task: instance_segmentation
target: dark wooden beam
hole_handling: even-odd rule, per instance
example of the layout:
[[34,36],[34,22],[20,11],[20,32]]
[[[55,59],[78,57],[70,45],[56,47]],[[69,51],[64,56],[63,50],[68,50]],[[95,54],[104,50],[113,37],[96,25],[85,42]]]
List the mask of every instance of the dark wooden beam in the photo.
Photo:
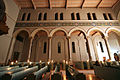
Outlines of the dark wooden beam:
[[[120,2],[120,0],[117,0],[112,6],[113,9],[115,5]],[[120,4],[119,3],[119,5],[120,5]]]
[[35,6],[34,0],[31,0],[31,4],[32,3],[34,9],[36,9],[36,4]]
[[65,0],[65,8],[67,8],[67,4],[68,2],[67,1],[69,0]]
[[97,4],[96,8],[98,8],[102,1],[103,0],[99,0],[101,1]]
[[83,1],[80,8],[84,8],[83,7],[85,0],[83,0]]
[[49,8],[52,9],[51,0],[48,0]]

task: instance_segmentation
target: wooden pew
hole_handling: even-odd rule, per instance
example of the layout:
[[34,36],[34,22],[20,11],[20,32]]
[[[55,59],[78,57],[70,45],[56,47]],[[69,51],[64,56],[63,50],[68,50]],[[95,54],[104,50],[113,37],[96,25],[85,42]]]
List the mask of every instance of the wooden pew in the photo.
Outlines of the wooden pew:
[[86,80],[86,78],[84,74],[82,73],[80,73],[72,67],[67,65],[66,66],[66,75],[68,79],[69,80]]
[[15,66],[9,67],[11,66],[7,67],[4,67],[0,69],[0,73],[1,72],[13,69],[18,68],[19,68],[19,66]]
[[46,66],[42,68],[36,72],[33,73],[27,76],[27,80],[41,80],[42,79],[42,75],[46,73],[48,70],[48,66]]
[[31,73],[32,73],[38,70],[38,66],[34,66],[34,67],[26,69],[22,71],[12,74],[8,73],[3,76],[2,75],[2,80],[21,80],[25,78],[25,77]]
[[4,74],[11,73],[11,74],[24,70],[28,68],[28,66],[23,67],[15,68],[13,69],[1,72],[0,73],[0,80]]
[[60,71],[60,64],[57,64],[55,68],[55,72],[54,72],[52,76],[51,74],[51,80],[63,80],[63,77],[61,72]]

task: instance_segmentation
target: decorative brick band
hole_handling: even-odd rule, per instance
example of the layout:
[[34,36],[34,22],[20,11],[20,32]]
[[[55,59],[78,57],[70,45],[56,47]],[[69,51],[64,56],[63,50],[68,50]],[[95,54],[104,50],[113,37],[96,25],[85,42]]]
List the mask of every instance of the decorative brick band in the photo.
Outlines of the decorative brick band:
[[35,23],[31,22],[25,22],[23,23],[19,22],[21,23],[17,22],[16,25],[16,27],[49,27],[47,26],[52,27],[56,27],[69,26],[120,26],[120,23],[118,22],[33,22]]

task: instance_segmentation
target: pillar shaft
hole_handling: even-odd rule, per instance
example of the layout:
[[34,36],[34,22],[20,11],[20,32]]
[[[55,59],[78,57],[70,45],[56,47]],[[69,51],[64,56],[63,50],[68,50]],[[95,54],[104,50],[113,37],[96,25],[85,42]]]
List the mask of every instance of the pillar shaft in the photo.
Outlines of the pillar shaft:
[[15,37],[12,37],[9,48],[6,59],[5,63],[7,63],[10,58],[12,58],[12,55],[15,43],[16,39]]
[[107,49],[109,58],[110,59],[111,59],[110,46],[108,41],[108,37],[106,36],[102,38],[104,39]]
[[92,60],[90,47],[90,42],[89,41],[90,37],[88,36],[87,35],[86,42],[87,47],[88,51],[89,58],[90,62]]
[[29,49],[28,58],[30,61],[31,52],[33,39],[31,36],[30,40],[30,44]]
[[71,45],[70,38],[71,37],[67,37],[68,43],[68,52],[69,60],[73,61],[72,60],[72,56],[71,51],[71,47],[70,43]]
[[52,58],[51,49],[52,51],[52,43],[51,45],[52,41],[52,37],[49,37],[49,53],[48,51],[49,55],[49,60],[53,59]]

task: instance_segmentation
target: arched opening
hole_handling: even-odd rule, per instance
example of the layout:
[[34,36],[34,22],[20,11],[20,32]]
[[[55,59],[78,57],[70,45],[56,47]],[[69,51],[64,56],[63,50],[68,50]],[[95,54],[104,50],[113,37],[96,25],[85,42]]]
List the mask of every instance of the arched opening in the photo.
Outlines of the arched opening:
[[62,62],[64,60],[68,60],[68,45],[67,47],[68,42],[67,44],[66,33],[65,32],[61,30],[57,30],[57,31],[53,33],[52,40],[52,48],[51,52],[52,50],[52,55],[51,56],[52,60],[56,61],[57,62]]
[[12,56],[12,60],[14,61],[18,60],[16,61],[21,61],[22,62],[27,61],[28,57],[29,49],[29,42],[30,44],[29,36],[28,32],[24,30],[23,30],[17,34],[15,43]]
[[88,47],[86,37],[83,31],[77,30],[73,31],[70,35],[71,36],[70,43],[71,43],[70,46],[72,47],[71,50],[72,54],[71,52],[72,56],[72,60],[75,61],[85,61],[89,60],[88,49]]
[[105,60],[110,59],[110,57],[108,49],[108,45],[107,45],[104,33],[99,30],[93,29],[95,30],[90,31],[89,36],[91,37],[91,41],[93,45],[94,52],[95,56],[96,59],[100,61],[103,61],[103,59],[107,59]]
[[115,61],[113,60],[115,60],[114,57],[114,53],[118,53],[117,54],[120,58],[120,32],[119,32],[115,30],[110,30],[108,33],[108,41],[110,46],[111,60]]
[[30,58],[30,60],[36,62],[37,61],[41,61],[39,60],[46,62],[48,59],[48,37],[47,32],[43,31],[45,30],[40,30],[35,34],[32,44],[32,48]]

